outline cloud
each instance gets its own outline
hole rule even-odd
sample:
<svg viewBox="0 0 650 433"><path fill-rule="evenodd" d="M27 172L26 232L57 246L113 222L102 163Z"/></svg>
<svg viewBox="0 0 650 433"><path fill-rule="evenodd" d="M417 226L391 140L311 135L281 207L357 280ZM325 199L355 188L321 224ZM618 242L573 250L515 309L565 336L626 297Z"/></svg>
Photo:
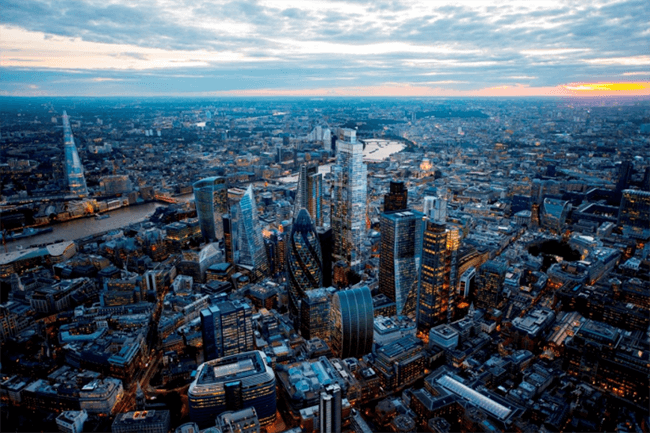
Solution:
<svg viewBox="0 0 650 433"><path fill-rule="evenodd" d="M473 91L512 84L517 80L525 80L528 88L553 88L571 82L614 82L620 78L631 80L650 64L647 52L648 24L638 17L649 15L647 0L596 1L571 5L469 0L433 2L384 1L264 0L207 1L195 0L143 0L136 2L125 0L89 0L45 1L3 0L0 50L11 55L2 58L0 92L17 92L23 79L22 88L32 83L53 94L86 90L90 92L112 91L152 93L169 90L180 92L201 88L208 92L267 89L272 85L278 90L307 89L309 83L325 88L350 89L365 86L377 88L387 82L408 84L409 92L423 86L422 77L436 77L426 85ZM26 72L50 70L57 80L46 75ZM75 80L81 84L78 89L64 85ZM153 80L145 83L141 78L149 76Z"/></svg>

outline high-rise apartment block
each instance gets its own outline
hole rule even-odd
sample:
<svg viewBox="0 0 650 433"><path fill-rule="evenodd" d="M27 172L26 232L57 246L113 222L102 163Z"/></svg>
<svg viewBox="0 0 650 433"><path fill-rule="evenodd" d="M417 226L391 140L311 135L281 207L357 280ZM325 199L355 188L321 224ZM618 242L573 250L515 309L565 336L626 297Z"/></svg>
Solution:
<svg viewBox="0 0 650 433"><path fill-rule="evenodd" d="M335 261L342 260L354 269L358 269L363 262L364 250L363 244L366 236L367 201L367 167L363 160L363 144L357 140L355 130L342 128L336 148L336 163L332 168L333 181L332 186L331 215L331 224L334 236L333 255Z"/></svg>

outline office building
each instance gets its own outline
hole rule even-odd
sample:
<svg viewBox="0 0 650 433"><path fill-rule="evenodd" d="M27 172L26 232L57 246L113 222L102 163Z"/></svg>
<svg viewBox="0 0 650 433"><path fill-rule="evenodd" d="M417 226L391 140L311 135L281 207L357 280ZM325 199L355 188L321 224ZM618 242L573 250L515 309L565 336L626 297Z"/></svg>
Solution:
<svg viewBox="0 0 650 433"><path fill-rule="evenodd" d="M116 416L112 426L112 433L168 433L170 428L170 413L166 410L151 410L147 411L140 411L121 413Z"/></svg>
<svg viewBox="0 0 650 433"><path fill-rule="evenodd" d="M318 166L313 166L301 165L299 172L299 179L296 194L294 214L294 219L298 215L301 209L306 209L315 225L319 227L323 225L322 192L323 188L322 181L322 175L318 171Z"/></svg>
<svg viewBox="0 0 650 433"><path fill-rule="evenodd" d="M251 267L257 275L266 275L269 269L267 257L261 230L259 226L258 210L253 193L252 186L250 185L231 208L229 226L229 230L236 233L237 244L231 247L233 256L236 263L245 266Z"/></svg>
<svg viewBox="0 0 650 433"><path fill-rule="evenodd" d="M335 261L342 260L353 269L358 270L362 265L364 253L363 245L366 234L367 202L367 167L363 160L363 144L356 139L356 130L342 129L336 147L336 163L332 168L332 175L331 224L334 236L333 255Z"/></svg>
<svg viewBox="0 0 650 433"><path fill-rule="evenodd" d="M65 411L58 415L56 419L56 423L58 428L60 432L69 433L82 433L84 424L88 417L88 413L84 410L79 411Z"/></svg>
<svg viewBox="0 0 650 433"><path fill-rule="evenodd" d="M300 303L306 292L322 287L322 260L319 239L306 209L301 209L293 225L288 242L287 269L289 284L289 312L294 320L299 319Z"/></svg>
<svg viewBox="0 0 650 433"><path fill-rule="evenodd" d="M342 359L350 357L360 357L371 352L372 348L374 323L372 295L368 286L336 292L332 302L331 318L332 332L331 338L333 352Z"/></svg>
<svg viewBox="0 0 650 433"><path fill-rule="evenodd" d="M381 238L381 247L379 273L379 291L395 302L397 314L404 315L409 313L409 309L414 308L417 296L419 250L422 228L422 213L410 210L402 210L391 212L385 212L380 215Z"/></svg>
<svg viewBox="0 0 650 433"><path fill-rule="evenodd" d="M202 310L200 315L201 319L202 333L205 360L210 360L253 350L254 346L254 340L251 315L253 310L245 301L236 300L232 301L226 301Z"/></svg>
<svg viewBox="0 0 650 433"><path fill-rule="evenodd" d="M62 116L64 135L65 172L66 181L70 194L81 197L87 196L88 192L82 163L79 156L71 129L67 113L64 111Z"/></svg>
<svg viewBox="0 0 650 433"><path fill-rule="evenodd" d="M197 214L199 221L202 235L205 242L212 242L222 239L224 234L222 219L222 215L227 212L227 187L225 178L221 177L210 177L194 183L193 187Z"/></svg>
<svg viewBox="0 0 650 433"><path fill-rule="evenodd" d="M328 341L330 337L330 300L327 290L322 288L308 291L302 299L300 314L300 331L302 336L307 340L309 340L317 337L323 340Z"/></svg>
<svg viewBox="0 0 650 433"><path fill-rule="evenodd" d="M479 308L499 308L504 298L502 293L507 267L505 263L493 260L489 260L480 267L477 282L476 306Z"/></svg>
<svg viewBox="0 0 650 433"><path fill-rule="evenodd" d="M260 425L258 417L254 407L249 408L233 412L227 412L223 413L217 417L216 424L221 433L260 433Z"/></svg>
<svg viewBox="0 0 650 433"><path fill-rule="evenodd" d="M456 289L456 285L458 238L458 231L454 228L447 229L446 225L437 223L430 220L426 222L423 240L422 261L420 272L418 310L418 328L425 331L438 324L450 321L453 315Z"/></svg>
<svg viewBox="0 0 650 433"><path fill-rule="evenodd" d="M384 212L390 212L403 210L407 210L408 194L408 190L403 182L390 181L389 192L384 197Z"/></svg>
<svg viewBox="0 0 650 433"><path fill-rule="evenodd" d="M342 396L341 387L336 384L328 386L324 391L320 392L319 407L319 413L320 433L341 433L342 417Z"/></svg>
<svg viewBox="0 0 650 433"><path fill-rule="evenodd" d="M188 390L190 419L202 428L214 425L215 417L227 411L237 411L248 408L254 408L257 414L260 425L264 426L273 423L276 417L276 383L274 371L267 362L267 356L262 351L252 351L220 358L203 363L198 367L195 377Z"/></svg>
<svg viewBox="0 0 650 433"><path fill-rule="evenodd" d="M554 233L562 233L565 223L571 208L570 202L551 198L545 198L542 204L540 217L542 226Z"/></svg>
<svg viewBox="0 0 650 433"><path fill-rule="evenodd" d="M317 227L316 231L318 235L321 248L321 252L323 269L322 276L323 276L322 287L328 287L332 286L332 262L333 240L333 236L331 227Z"/></svg>
<svg viewBox="0 0 650 433"><path fill-rule="evenodd" d="M622 193L622 197L619 210L618 224L624 227L624 234L628 235L633 238L646 239L650 238L650 192L646 191L625 189Z"/></svg>

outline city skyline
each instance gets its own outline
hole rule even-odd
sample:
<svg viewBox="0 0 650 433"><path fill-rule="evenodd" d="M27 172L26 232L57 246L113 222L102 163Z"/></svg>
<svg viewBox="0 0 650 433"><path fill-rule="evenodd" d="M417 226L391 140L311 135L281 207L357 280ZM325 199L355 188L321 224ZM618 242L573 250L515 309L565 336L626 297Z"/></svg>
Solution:
<svg viewBox="0 0 650 433"><path fill-rule="evenodd" d="M4 2L1 49L3 54L0 96L344 96L561 96L650 95L650 57L647 50L648 30L642 16L647 16L650 8L645 0L603 1L567 6L558 1L532 5L522 2L410 2L306 2L271 0L189 5L153 1L135 6L122 0L105 4L88 0L75 2Z"/></svg>

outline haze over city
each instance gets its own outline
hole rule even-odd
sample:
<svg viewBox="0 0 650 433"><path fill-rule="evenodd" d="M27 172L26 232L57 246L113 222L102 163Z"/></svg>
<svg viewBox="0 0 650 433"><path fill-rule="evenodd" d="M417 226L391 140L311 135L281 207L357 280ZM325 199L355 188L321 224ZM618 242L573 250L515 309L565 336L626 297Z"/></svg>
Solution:
<svg viewBox="0 0 650 433"><path fill-rule="evenodd" d="M74 1L4 0L0 32L1 69L0 94L30 96L143 96L147 95L224 96L538 96L650 95L649 31L645 17L650 16L650 5L644 0L572 2L478 1L429 2L393 1L360 1L338 2L285 0L210 2L149 0L140 2L78 0Z"/></svg>

